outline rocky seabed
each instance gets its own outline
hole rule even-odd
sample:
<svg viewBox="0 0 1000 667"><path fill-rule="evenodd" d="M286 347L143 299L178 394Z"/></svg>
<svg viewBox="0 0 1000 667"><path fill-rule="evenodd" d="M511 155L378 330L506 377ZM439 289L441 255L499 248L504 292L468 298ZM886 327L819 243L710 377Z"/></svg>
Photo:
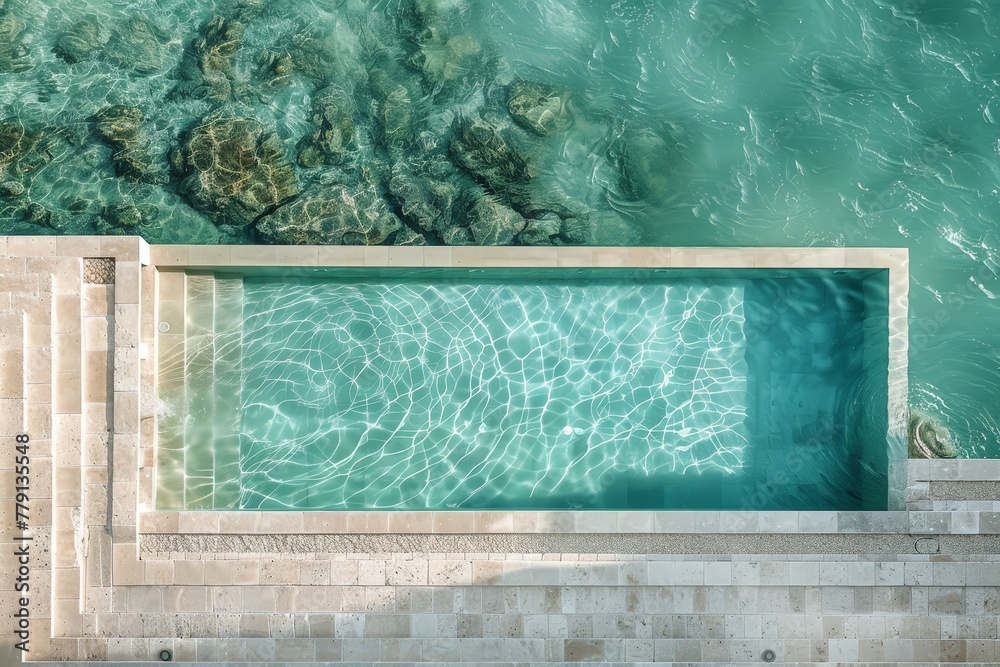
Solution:
<svg viewBox="0 0 1000 667"><path fill-rule="evenodd" d="M475 29L463 0L404 0L387 9L360 2L316 2L309 16L280 3L257 1L217 6L207 16L183 18L176 11L105 11L100 4L75 17L32 11L28 2L0 2L0 72L7 80L0 131L0 229L15 233L138 234L153 242L444 245L544 245L643 242L629 216L668 197L670 164L677 143L668 128L635 127L588 102L587 92L570 90L500 56L490 38Z"/></svg>

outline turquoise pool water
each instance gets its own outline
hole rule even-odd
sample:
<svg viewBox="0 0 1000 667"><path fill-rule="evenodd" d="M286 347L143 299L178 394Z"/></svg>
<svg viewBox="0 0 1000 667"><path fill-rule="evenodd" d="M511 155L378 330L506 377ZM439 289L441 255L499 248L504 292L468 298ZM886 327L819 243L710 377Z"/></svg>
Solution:
<svg viewBox="0 0 1000 667"><path fill-rule="evenodd" d="M204 3L193 0L7 0L0 11L0 233L136 233L160 243L329 242L722 245L874 245L911 248L910 404L943 419L964 457L1000 457L1000 333L997 277L1000 159L998 113L1000 9L990 0L927 0L724 2L681 0L253 0ZM541 106L512 84L520 79L550 87ZM328 221L296 235L287 223L312 216ZM518 158L494 161L497 135ZM114 104L129 108L94 119ZM260 185L249 198L239 183Z"/></svg>
<svg viewBox="0 0 1000 667"><path fill-rule="evenodd" d="M190 276L185 398L189 419L179 466L189 496L172 501L186 508L297 509L886 509L887 320L884 273L866 278L862 272L702 277L683 272L456 270L333 271L325 278ZM208 490L191 490L197 477L205 477ZM218 419L235 405L234 420Z"/></svg>

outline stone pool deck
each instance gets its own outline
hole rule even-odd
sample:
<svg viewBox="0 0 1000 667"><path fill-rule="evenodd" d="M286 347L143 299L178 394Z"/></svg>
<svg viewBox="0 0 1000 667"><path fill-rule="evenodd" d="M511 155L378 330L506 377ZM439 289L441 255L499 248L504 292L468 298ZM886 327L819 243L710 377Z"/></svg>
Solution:
<svg viewBox="0 0 1000 667"><path fill-rule="evenodd" d="M897 461L893 474L896 512L512 512L499 513L161 512L152 510L156 408L156 293L159 268L259 265L579 266L873 268L889 269L891 401L905 406L907 256L904 249L343 248L149 247L139 239L122 237L0 237L0 441L6 442L0 498L0 540L7 558L0 602L9 623L0 653L3 666L21 660L12 631L18 596L13 591L17 538L30 537L30 661L157 661L160 650L171 650L173 662L274 663L330 662L369 663L759 663L768 649L779 663L981 663L1000 662L1000 461ZM15 434L30 434L29 531L15 527Z"/></svg>

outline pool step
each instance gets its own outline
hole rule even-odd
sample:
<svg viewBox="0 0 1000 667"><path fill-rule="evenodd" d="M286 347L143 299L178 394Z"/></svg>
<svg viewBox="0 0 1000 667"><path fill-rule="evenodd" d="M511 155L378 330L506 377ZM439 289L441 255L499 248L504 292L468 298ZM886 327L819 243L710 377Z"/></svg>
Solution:
<svg viewBox="0 0 1000 667"><path fill-rule="evenodd" d="M215 328L214 349L215 415L213 426L213 447L215 454L214 479L214 509L236 509L239 501L239 414L241 383L242 337L243 329L243 281L241 277L216 276L214 286Z"/></svg>
<svg viewBox="0 0 1000 667"><path fill-rule="evenodd" d="M240 276L218 276L204 272L160 272L159 388L161 405L157 459L158 464L156 507L160 509L235 509L239 499L239 469L238 412L240 396L243 284Z"/></svg>
<svg viewBox="0 0 1000 667"><path fill-rule="evenodd" d="M187 277L185 329L185 363L186 409L184 423L185 508L191 510L213 509L214 504L214 462L213 441L215 413L215 279L213 275L189 273Z"/></svg>

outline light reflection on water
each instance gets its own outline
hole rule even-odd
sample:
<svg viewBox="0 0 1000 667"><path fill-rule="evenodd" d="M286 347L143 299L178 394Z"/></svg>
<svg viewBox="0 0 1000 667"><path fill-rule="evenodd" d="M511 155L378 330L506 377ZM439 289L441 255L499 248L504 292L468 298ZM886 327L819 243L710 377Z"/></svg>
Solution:
<svg viewBox="0 0 1000 667"><path fill-rule="evenodd" d="M885 462L885 419L862 424L866 403L886 406L884 363L866 371L861 283L815 279L757 280L497 281L487 273L476 281L301 281L267 278L245 279L240 409L240 507L257 509L444 508L697 508L848 509L885 503L884 470L864 470L864 461Z"/></svg>

